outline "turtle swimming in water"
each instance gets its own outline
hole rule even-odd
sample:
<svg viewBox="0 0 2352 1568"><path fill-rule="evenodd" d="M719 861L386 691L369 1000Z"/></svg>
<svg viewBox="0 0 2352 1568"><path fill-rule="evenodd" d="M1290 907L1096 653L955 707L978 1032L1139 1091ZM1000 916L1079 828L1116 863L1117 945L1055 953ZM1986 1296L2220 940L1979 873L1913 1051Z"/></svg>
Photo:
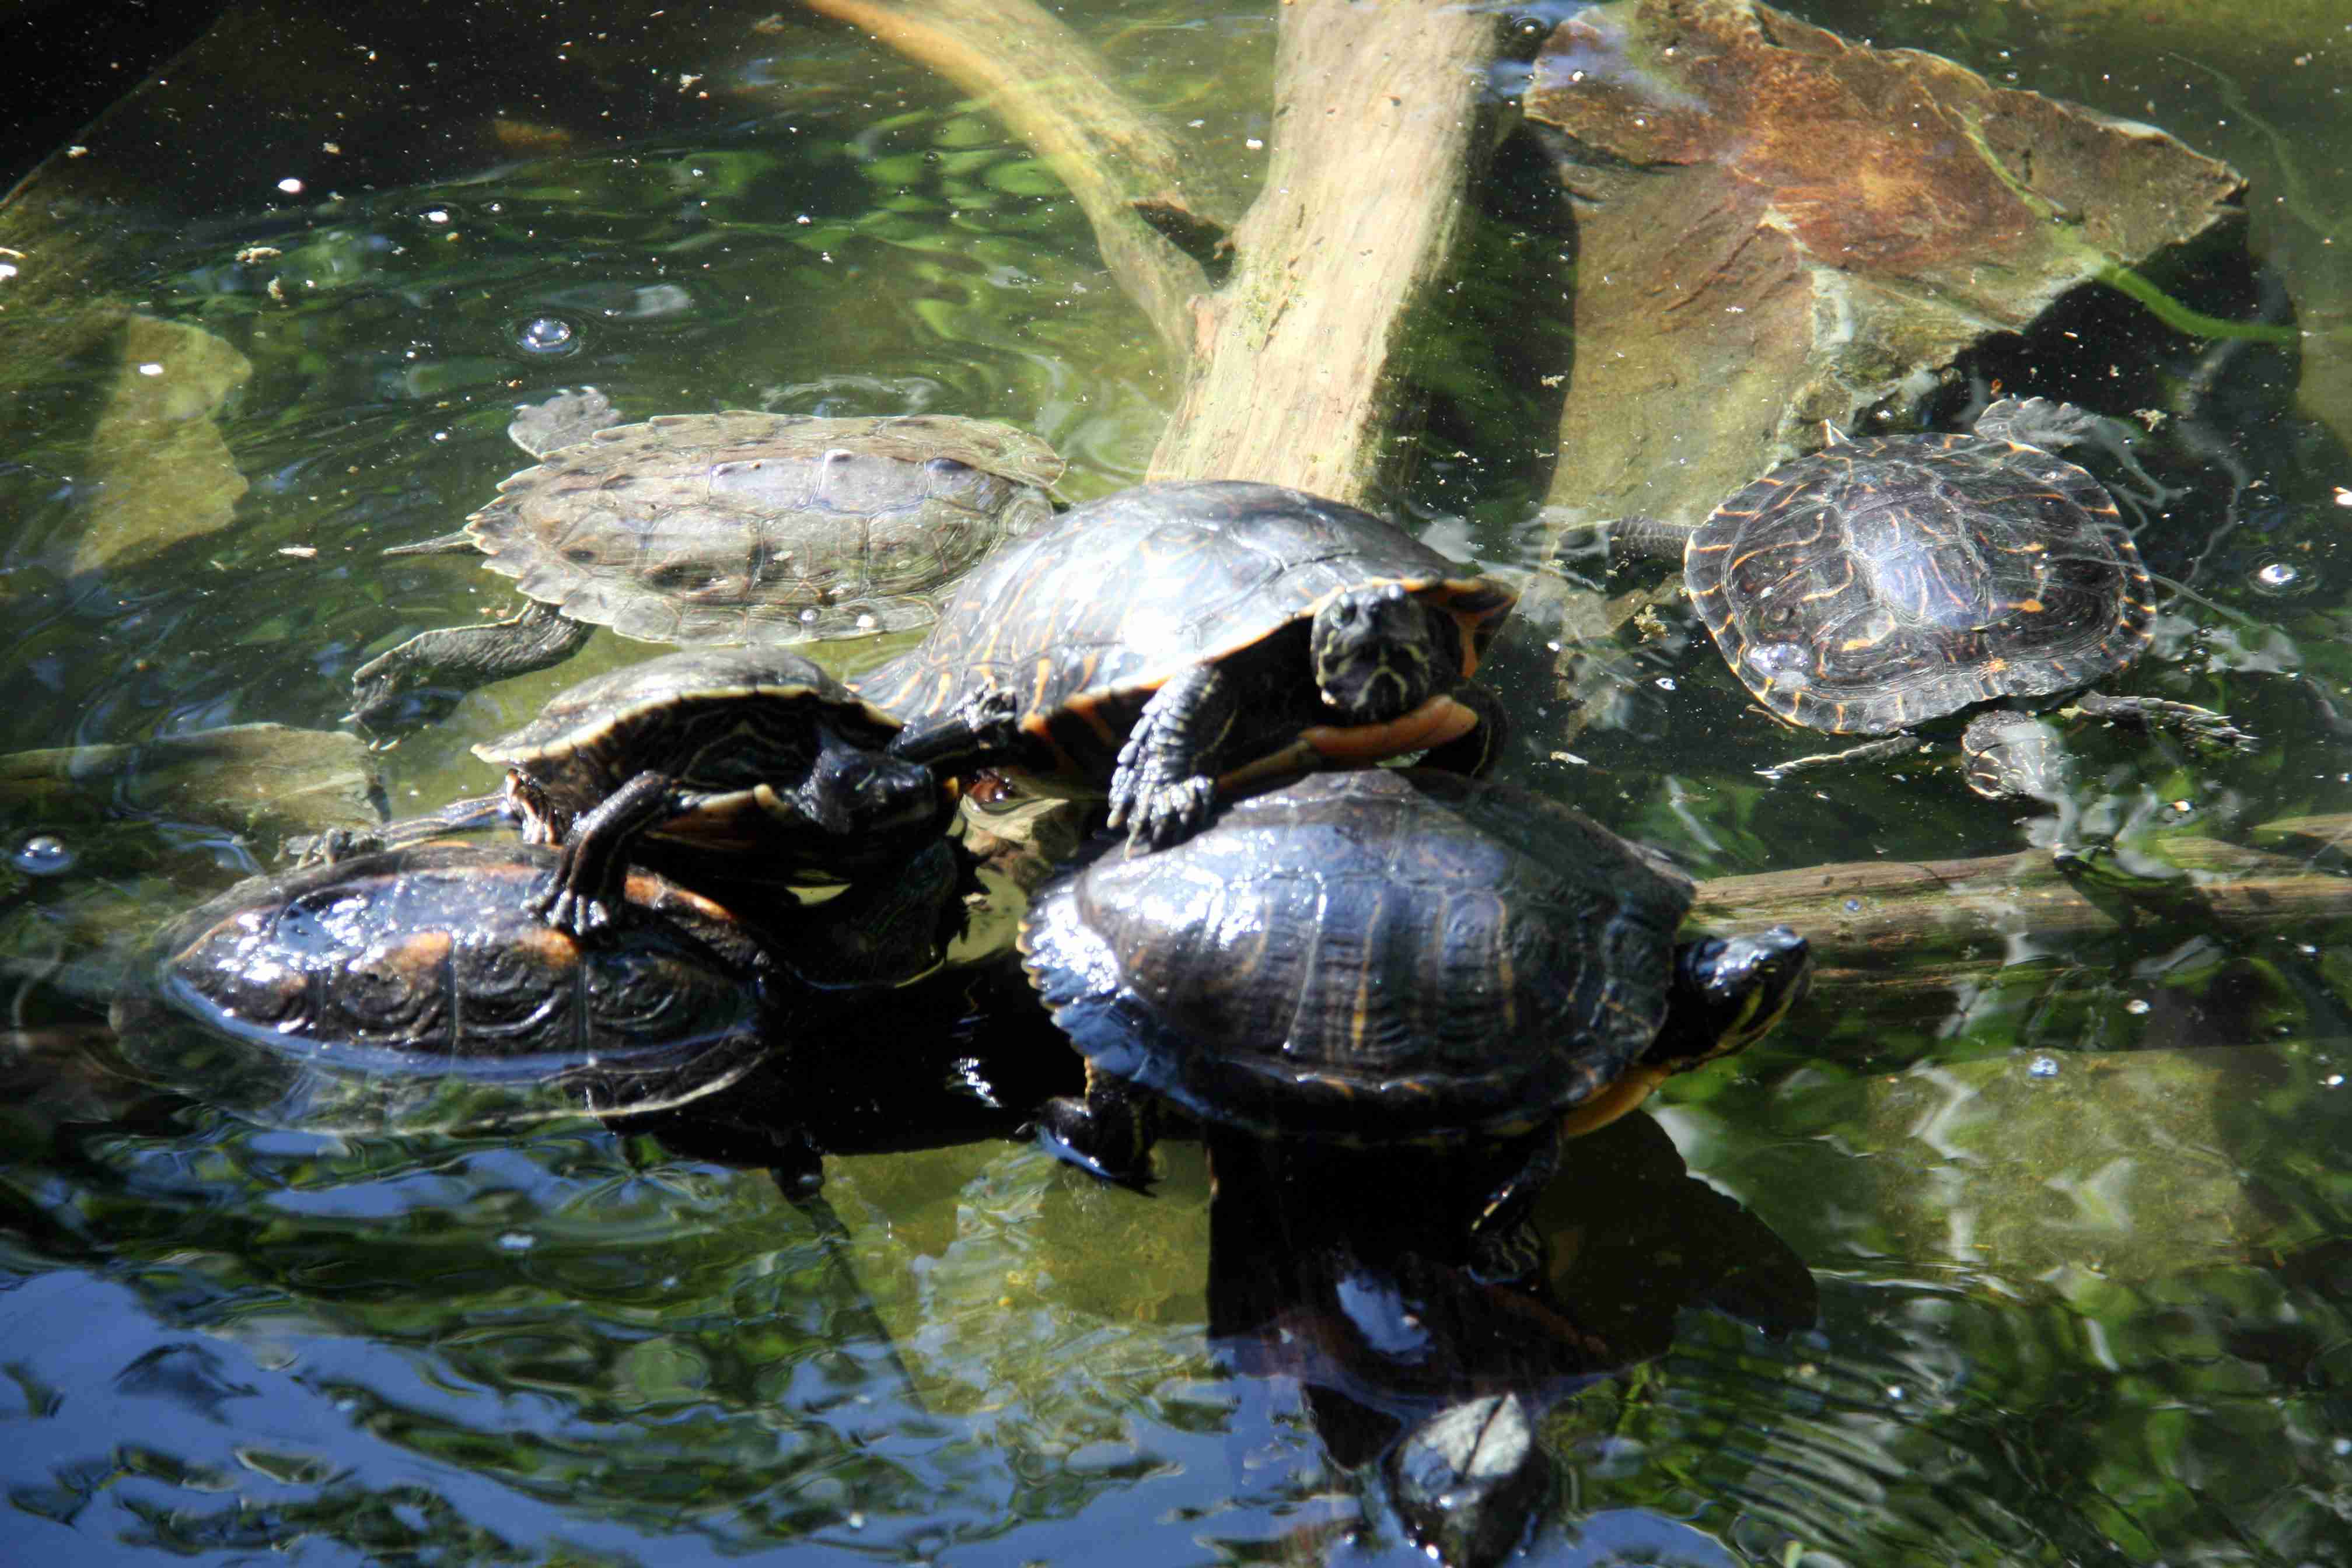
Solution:
<svg viewBox="0 0 2352 1568"><path fill-rule="evenodd" d="M1171 844L1204 821L1216 799L1253 779L1328 766L1350 767L1424 749L1428 765L1475 774L1493 761L1507 728L1500 703L1468 679L1516 598L1511 589L1458 567L1382 517L1294 489L1255 482L1145 484L1079 507L1000 549L957 586L925 643L851 683L908 726L892 750L951 775L992 766L1065 789L1108 795L1111 820L1140 848Z"/></svg>
<svg viewBox="0 0 2352 1568"><path fill-rule="evenodd" d="M1433 770L1373 768L1319 774L1232 803L1193 838L1148 855L1097 853L1051 880L1034 898L1020 936L1026 968L1058 1025L1087 1060L1085 1097L1049 1101L1040 1119L1048 1138L1100 1175L1134 1178L1151 1143L1152 1100L1161 1096L1202 1121L1259 1134L1369 1145L1528 1138L1530 1153L1475 1219L1483 1231L1507 1228L1551 1170L1559 1140L1622 1115L1668 1075L1742 1048L1771 1029L1806 990L1808 945L1786 927L1735 937L1678 937L1693 885L1580 814L1523 791Z"/></svg>
<svg viewBox="0 0 2352 1568"><path fill-rule="evenodd" d="M1764 770L1776 779L1805 767L1916 750L1916 727L1975 707L1960 737L1969 788L1991 799L2063 797L2067 763L2059 737L2033 714L2126 667L2148 647L2155 599L2150 580L2112 497L2089 472L2052 452L2098 434L2105 422L2074 405L2003 398L1982 411L1970 432L1853 439L1835 435L1824 450L1780 465L1722 503L1695 528L1635 517L1608 525L1612 541L1635 552L1679 560L1689 594L1725 662L1767 711L1794 727L1885 738ZM2252 739L2219 712L2159 698L2084 694L2071 710L2243 749Z"/></svg>
<svg viewBox="0 0 2352 1568"><path fill-rule="evenodd" d="M523 611L506 622L425 631L373 659L354 673L352 719L378 730L422 721L470 688L561 662L601 624L635 639L687 644L772 644L919 627L933 618L936 594L999 542L1042 524L1053 512L1046 493L1065 465L1045 442L1003 423L945 415L832 419L747 412L669 415L625 425L603 394L589 387L520 411L508 434L539 463L510 476L457 533L385 552L392 555L474 551L527 597Z"/></svg>

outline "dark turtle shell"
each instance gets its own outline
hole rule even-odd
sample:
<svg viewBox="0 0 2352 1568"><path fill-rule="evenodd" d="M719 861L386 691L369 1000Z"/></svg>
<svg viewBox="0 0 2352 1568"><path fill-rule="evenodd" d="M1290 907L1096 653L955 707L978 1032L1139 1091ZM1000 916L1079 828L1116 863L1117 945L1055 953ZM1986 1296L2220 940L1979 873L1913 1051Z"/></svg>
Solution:
<svg viewBox="0 0 2352 1568"><path fill-rule="evenodd" d="M551 853L509 841L496 845L437 841L244 882L171 924L156 941L151 992L165 1011L201 1027L209 1053L201 1067L184 1059L184 1039L162 1027L126 1029L126 1051L266 1120L352 1126L416 1126L469 1120L488 1103L496 1120L654 1109L713 1092L742 1074L767 1047L762 1024L779 977L761 944L721 906L648 873L633 871L625 888L635 916L585 944L546 925L530 904L555 864Z"/></svg>
<svg viewBox="0 0 2352 1568"><path fill-rule="evenodd" d="M1005 424L944 415L835 419L741 412L668 416L602 430L503 481L499 497L468 518L464 535L524 593L575 621L607 626L632 639L682 643L761 643L922 626L932 618L933 594L1000 541L1042 523L1052 514L1045 492L1064 465L1045 443Z"/></svg>
<svg viewBox="0 0 2352 1568"><path fill-rule="evenodd" d="M1201 1118L1247 1129L1373 1142L1507 1134L1532 1127L1613 1083L1651 1043L1664 1023L1673 976L1675 931L1692 901L1691 885L1581 815L1524 792L1433 770L1366 769L1321 774L1230 806L1209 829L1175 846L1132 858L1112 850L1058 875L1037 894L1021 935L1026 967L1058 1023L1097 1068L1159 1092Z"/></svg>
<svg viewBox="0 0 2352 1568"><path fill-rule="evenodd" d="M2150 581L2110 496L2089 472L2037 447L1977 433L1849 440L1780 466L1718 506L1687 541L1685 581L1724 659L1763 706L1790 723L1833 733L1889 734L1992 698L2043 696L2081 687L2132 662L2149 643L2153 600Z"/></svg>
<svg viewBox="0 0 2352 1568"><path fill-rule="evenodd" d="M569 825L648 768L669 775L672 789L703 797L694 811L659 821L647 833L711 852L755 855L799 850L792 863L844 869L903 860L909 845L935 824L952 802L923 769L882 755L899 727L892 715L861 699L816 664L785 648L706 648L687 650L620 668L562 690L515 732L472 748L480 758L511 769L525 784L509 788L523 806L530 841L560 843ZM839 822L818 823L791 804L829 747L869 752L868 768L903 776L893 789L840 790Z"/></svg>
<svg viewBox="0 0 2352 1568"><path fill-rule="evenodd" d="M1148 483L1069 510L1039 530L1003 545L954 589L923 644L856 680L861 692L911 724L949 712L975 694L993 689L1012 693L1022 706L1021 729L1051 750L1058 774L1076 779L1106 778L1129 727L1152 693L1184 670L1252 651L1284 628L1305 627L1325 599L1348 589L1392 583L1452 613L1460 628L1463 674L1472 673L1515 598L1507 588L1463 570L1384 518L1286 486L1239 481Z"/></svg>

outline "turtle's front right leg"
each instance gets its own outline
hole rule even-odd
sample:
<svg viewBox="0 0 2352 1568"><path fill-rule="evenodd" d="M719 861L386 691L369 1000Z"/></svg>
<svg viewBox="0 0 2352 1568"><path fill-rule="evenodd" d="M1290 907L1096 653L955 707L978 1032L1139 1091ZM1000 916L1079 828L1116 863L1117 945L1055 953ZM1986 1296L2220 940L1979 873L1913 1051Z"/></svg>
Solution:
<svg viewBox="0 0 2352 1568"><path fill-rule="evenodd" d="M673 777L648 769L635 776L593 810L576 820L562 841L552 886L535 904L549 925L578 937L615 921L623 905L622 888L629 846L646 829L677 815L679 808L672 797Z"/></svg>
<svg viewBox="0 0 2352 1568"><path fill-rule="evenodd" d="M421 632L362 665L353 675L353 707L344 717L375 732L415 727L444 716L465 693L481 685L556 664L574 653L594 632L591 624L572 620L547 605L526 599L522 610L509 619L482 625L440 628Z"/></svg>
<svg viewBox="0 0 2352 1568"><path fill-rule="evenodd" d="M1166 683L1145 706L1119 754L1109 789L1109 827L1126 827L1130 849L1158 849L1183 840L1206 823L1216 799L1216 779L1203 764L1217 753L1239 716L1242 705L1234 684L1213 664L1198 664Z"/></svg>

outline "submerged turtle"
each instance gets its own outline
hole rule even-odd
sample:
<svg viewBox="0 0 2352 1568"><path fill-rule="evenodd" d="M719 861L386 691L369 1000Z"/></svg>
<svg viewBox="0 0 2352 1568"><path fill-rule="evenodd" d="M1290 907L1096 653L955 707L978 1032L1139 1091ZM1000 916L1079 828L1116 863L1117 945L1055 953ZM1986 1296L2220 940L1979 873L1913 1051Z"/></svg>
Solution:
<svg viewBox="0 0 2352 1568"><path fill-rule="evenodd" d="M529 601L516 617L498 623L427 631L389 650L355 672L353 719L373 728L390 725L425 688L460 691L561 662L600 624L638 640L694 644L769 644L918 627L933 618L934 595L999 541L1036 526L1052 514L1045 492L1064 465L1045 442L1002 423L938 414L841 420L746 412L665 416L625 425L593 387L520 411L508 434L541 463L513 475L458 533L385 552L392 555L478 550L489 570L513 579Z"/></svg>
<svg viewBox="0 0 2352 1568"><path fill-rule="evenodd" d="M1693 887L1581 815L1524 792L1433 771L1373 768L1318 775L1233 804L1207 829L1176 848L1137 858L1100 853L1050 881L1035 898L1020 938L1032 981L1088 1064L1085 1098L1049 1101L1040 1120L1045 1134L1100 1175L1134 1176L1150 1143L1150 1095L1163 1096L1200 1119L1252 1132L1371 1145L1542 1135L1486 1205L1478 1227L1492 1235L1517 1215L1550 1171L1559 1139L1605 1124L1635 1106L1666 1076L1746 1045L1773 1027L1803 990L1811 969L1806 942L1783 926L1757 936L1676 941Z"/></svg>
<svg viewBox="0 0 2352 1568"><path fill-rule="evenodd" d="M633 915L593 945L549 928L536 912L557 862L551 851L511 842L431 841L244 882L172 923L154 942L147 988L115 1011L133 1063L263 1121L357 1128L520 1121L556 1114L645 1113L722 1090L799 1030L845 1019L880 986L897 985L937 960L937 936L959 902L944 845L899 883L870 894L845 894L820 919L783 906L744 914L639 869L622 886Z"/></svg>
<svg viewBox="0 0 2352 1568"><path fill-rule="evenodd" d="M1491 762L1506 728L1499 704L1467 680L1515 597L1506 586L1466 573L1385 519L1281 486L1222 481L1144 485L1077 507L996 551L958 586L925 643L853 683L908 724L893 751L951 774L992 765L1110 797L1110 821L1139 845L1164 846L1199 827L1220 791L1260 775L1370 762L1427 747L1431 765L1475 774Z"/></svg>
<svg viewBox="0 0 2352 1568"><path fill-rule="evenodd" d="M952 803L929 769L886 753L898 724L804 657L782 648L692 648L613 671L560 692L521 729L473 748L478 757L509 769L502 795L456 802L429 815L365 833L343 833L323 848L336 856L501 820L520 821L526 841L561 847L556 878L539 902L551 925L582 934L612 919L625 862L651 854L664 870L702 886L710 869L733 876L813 871L846 878L902 864L939 831Z"/></svg>
<svg viewBox="0 0 2352 1568"><path fill-rule="evenodd" d="M1679 559L1689 593L1725 661L1764 707L1792 726L1888 738L1764 770L1772 779L1813 765L1913 751L1915 727L1983 704L1961 735L1969 787L1989 798L2062 796L2066 767L2058 738L2032 712L2126 667L2149 645L2152 584L2112 497L2091 474L2049 451L2098 435L2105 423L2079 407L2037 399L2002 399L1985 409L1970 433L1846 439L1776 468L1721 504L1694 529L1641 517L1611 524L1611 538L1632 550ZM2084 695L2072 706L2079 713L2174 729L2193 739L2246 747L2252 740L2218 712L2164 699Z"/></svg>

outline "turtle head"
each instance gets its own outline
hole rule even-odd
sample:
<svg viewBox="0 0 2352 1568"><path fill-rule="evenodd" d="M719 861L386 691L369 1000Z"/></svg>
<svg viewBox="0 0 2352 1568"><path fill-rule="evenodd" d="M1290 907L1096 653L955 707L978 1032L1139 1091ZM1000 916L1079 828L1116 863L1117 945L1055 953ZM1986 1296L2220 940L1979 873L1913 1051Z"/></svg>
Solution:
<svg viewBox="0 0 2352 1568"><path fill-rule="evenodd" d="M1807 941L1785 925L1759 934L1728 938L1701 937L1677 946L1666 1023L1642 1061L1676 1071L1745 1048L1775 1028L1809 988L1812 963Z"/></svg>
<svg viewBox="0 0 2352 1568"><path fill-rule="evenodd" d="M804 813L830 836L865 838L926 827L940 814L942 797L939 782L929 768L891 757L886 752L835 740L820 747L800 796ZM873 849L885 852L886 846L877 843Z"/></svg>
<svg viewBox="0 0 2352 1568"><path fill-rule="evenodd" d="M1316 612L1310 634L1314 674L1325 704L1355 723L1381 724L1412 711L1454 674L1430 611L1398 583L1347 590L1328 599Z"/></svg>
<svg viewBox="0 0 2352 1568"><path fill-rule="evenodd" d="M1974 792L1991 800L2030 800L2063 810L2072 801L2073 771L2065 743L2052 725L2030 714L2008 708L1992 708L1971 719L1961 737L1966 782Z"/></svg>

